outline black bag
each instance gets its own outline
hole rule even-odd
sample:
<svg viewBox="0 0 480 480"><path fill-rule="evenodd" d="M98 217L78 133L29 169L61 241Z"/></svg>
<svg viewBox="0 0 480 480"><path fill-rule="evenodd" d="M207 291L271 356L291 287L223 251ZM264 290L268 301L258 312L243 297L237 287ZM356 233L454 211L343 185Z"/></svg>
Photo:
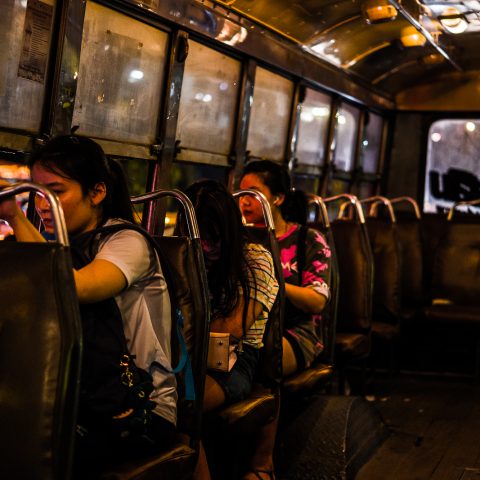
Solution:
<svg viewBox="0 0 480 480"><path fill-rule="evenodd" d="M153 379L149 373L135 365L134 358L128 351L121 314L113 297L93 304L81 304L80 309L83 333L83 354L79 401L78 422L80 430L103 429L115 431L122 437L130 435L142 435L147 427L150 412L156 404L148 399L153 389ZM71 239L73 267L78 269L88 264L95 255L98 242L102 237L126 228L140 230L138 227L128 224L120 224L99 228Z"/></svg>

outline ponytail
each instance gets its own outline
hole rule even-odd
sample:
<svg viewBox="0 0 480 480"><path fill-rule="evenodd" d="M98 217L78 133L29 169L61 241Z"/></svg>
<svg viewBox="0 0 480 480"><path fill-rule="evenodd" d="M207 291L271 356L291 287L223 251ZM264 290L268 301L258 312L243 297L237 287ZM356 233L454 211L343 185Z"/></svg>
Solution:
<svg viewBox="0 0 480 480"><path fill-rule="evenodd" d="M290 222L298 223L302 225L306 225L307 221L307 217L308 203L307 198L304 192L300 190L296 190L292 189L285 196L285 200L280 206L281 213L284 219Z"/></svg>
<svg viewBox="0 0 480 480"><path fill-rule="evenodd" d="M106 161L111 178L111 180L107 188L107 197L104 202L103 207L103 222L107 221L110 218L119 218L134 223L134 219L132 206L130 200L129 192L126 177L123 168L119 162L107 156ZM108 193L108 188L111 192Z"/></svg>

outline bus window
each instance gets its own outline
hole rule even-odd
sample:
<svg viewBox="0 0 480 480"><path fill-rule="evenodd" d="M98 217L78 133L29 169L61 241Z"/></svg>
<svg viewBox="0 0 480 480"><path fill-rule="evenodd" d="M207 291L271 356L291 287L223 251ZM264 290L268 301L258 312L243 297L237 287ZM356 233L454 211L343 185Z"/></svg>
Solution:
<svg viewBox="0 0 480 480"><path fill-rule="evenodd" d="M241 63L236 60L191 40L189 40L189 53L186 60L179 107L176 137L183 149L219 154L225 156L230 154L236 117L236 111L241 71ZM188 160L188 152L182 151L178 158Z"/></svg>
<svg viewBox="0 0 480 480"><path fill-rule="evenodd" d="M331 98L327 95L317 91L307 88L305 100L301 105L301 110L299 122L296 148L297 170L303 170L301 166L310 166L315 173L319 173L325 159L325 147L328 130L331 105Z"/></svg>
<svg viewBox="0 0 480 480"><path fill-rule="evenodd" d="M53 14L55 4L54 0L46 0L34 2L6 0L2 2L1 12L2 16L2 26L0 30L0 83L0 125L7 127L29 131L37 132L40 127L45 91L45 84L51 39Z"/></svg>
<svg viewBox="0 0 480 480"><path fill-rule="evenodd" d="M251 110L247 145L247 149L252 157L266 158L279 161L283 160L285 153L293 91L293 83L281 76L257 66L255 80L252 109Z"/></svg>
<svg viewBox="0 0 480 480"><path fill-rule="evenodd" d="M317 193L319 189L320 177L318 176L311 176L294 174L292 178L293 178L293 185L296 190L301 190L307 193Z"/></svg>
<svg viewBox="0 0 480 480"><path fill-rule="evenodd" d="M360 164L364 173L371 174L376 174L378 169L378 165L380 157L380 153L383 127L383 118L378 115L368 112L367 114L365 127L363 133L362 142L360 148Z"/></svg>
<svg viewBox="0 0 480 480"><path fill-rule="evenodd" d="M87 5L83 30L77 90L72 124L80 126L78 133L93 137L146 145L154 143L155 138L166 54L167 34L131 18L89 1Z"/></svg>
<svg viewBox="0 0 480 480"><path fill-rule="evenodd" d="M335 133L333 162L337 170L348 172L352 171L354 164L354 158L355 154L359 114L360 113L358 109L346 103L342 103L336 115L336 126Z"/></svg>
<svg viewBox="0 0 480 480"><path fill-rule="evenodd" d="M433 122L429 131L425 181L424 212L441 212L451 207L454 202L474 200L480 198L480 165L478 161L478 153L480 149L480 121L467 119L447 119ZM480 208L468 207L473 212L480 213Z"/></svg>

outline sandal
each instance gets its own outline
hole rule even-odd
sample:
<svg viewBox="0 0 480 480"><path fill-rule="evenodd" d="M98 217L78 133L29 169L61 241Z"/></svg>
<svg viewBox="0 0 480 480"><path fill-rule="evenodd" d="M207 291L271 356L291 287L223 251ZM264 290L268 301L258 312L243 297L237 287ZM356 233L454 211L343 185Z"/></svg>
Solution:
<svg viewBox="0 0 480 480"><path fill-rule="evenodd" d="M263 478L259 475L262 473L266 474L270 480L275 480L274 474L273 470L252 470L251 473L253 473L259 480L263 480Z"/></svg>

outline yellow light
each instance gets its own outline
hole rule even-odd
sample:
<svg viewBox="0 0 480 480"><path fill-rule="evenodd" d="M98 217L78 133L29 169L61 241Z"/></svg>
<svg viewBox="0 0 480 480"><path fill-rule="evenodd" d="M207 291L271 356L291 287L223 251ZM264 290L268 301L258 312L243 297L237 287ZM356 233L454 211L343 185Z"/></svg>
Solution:
<svg viewBox="0 0 480 480"><path fill-rule="evenodd" d="M408 26L401 30L401 35L400 40L404 47L408 47L423 46L426 42L426 37L419 32L416 28L412 26Z"/></svg>
<svg viewBox="0 0 480 480"><path fill-rule="evenodd" d="M385 22L386 21L394 20L398 13L395 7L390 4L385 0L365 0L362 6L364 16L368 23L372 24Z"/></svg>
<svg viewBox="0 0 480 480"><path fill-rule="evenodd" d="M475 131L476 127L475 123L470 121L465 124L465 126L466 130L470 132L471 132Z"/></svg>

